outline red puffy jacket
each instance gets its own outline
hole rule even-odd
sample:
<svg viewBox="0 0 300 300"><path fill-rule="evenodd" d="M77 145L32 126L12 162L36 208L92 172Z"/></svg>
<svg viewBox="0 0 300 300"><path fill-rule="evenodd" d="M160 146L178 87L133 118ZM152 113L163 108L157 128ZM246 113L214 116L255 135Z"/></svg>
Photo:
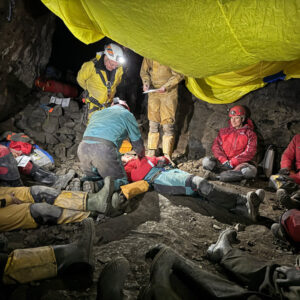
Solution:
<svg viewBox="0 0 300 300"><path fill-rule="evenodd" d="M300 134L296 134L298 135L295 135L284 152L281 159L281 168L287 168L290 170L294 168L294 165L293 165L295 162L295 170L296 170L300 169Z"/></svg>
<svg viewBox="0 0 300 300"><path fill-rule="evenodd" d="M131 182L142 180L143 180L153 167L160 163L161 166L165 165L164 166L169 164L169 160L165 157L164 156L160 157L143 157L141 160L137 159L133 159L126 163L124 167L125 170L128 178L128 181Z"/></svg>
<svg viewBox="0 0 300 300"><path fill-rule="evenodd" d="M253 129L254 127L252 122L249 118L246 124L241 128L237 129L233 128L229 120L230 127L220 129L219 133L214 142L212 146L212 151L214 155L222 164L228 160L233 168L234 167L242 163L250 161L256 153L257 141L257 137Z"/></svg>

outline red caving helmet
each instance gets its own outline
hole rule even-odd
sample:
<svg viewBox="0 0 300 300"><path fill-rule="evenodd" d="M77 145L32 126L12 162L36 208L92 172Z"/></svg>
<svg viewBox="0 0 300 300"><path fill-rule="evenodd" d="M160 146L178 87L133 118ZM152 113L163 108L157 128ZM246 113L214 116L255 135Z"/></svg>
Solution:
<svg viewBox="0 0 300 300"><path fill-rule="evenodd" d="M244 116L244 117L246 116L246 112L244 107L239 105L235 106L230 109L228 116L229 114L229 118L235 116Z"/></svg>

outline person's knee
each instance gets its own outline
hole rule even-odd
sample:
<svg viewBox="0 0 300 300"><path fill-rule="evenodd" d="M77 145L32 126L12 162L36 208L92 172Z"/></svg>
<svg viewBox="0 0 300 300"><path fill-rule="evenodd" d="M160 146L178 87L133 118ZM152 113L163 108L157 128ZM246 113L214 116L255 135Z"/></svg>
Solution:
<svg viewBox="0 0 300 300"><path fill-rule="evenodd" d="M159 124L158 122L150 121L149 122L149 132L155 133L159 132Z"/></svg>
<svg viewBox="0 0 300 300"><path fill-rule="evenodd" d="M210 194L214 187L214 185L210 183L205 179L198 176L194 176L192 180L192 184L196 186L197 189L199 194L205 197L206 197Z"/></svg>
<svg viewBox="0 0 300 300"><path fill-rule="evenodd" d="M163 129L164 135L174 135L174 123L169 123L171 124L165 124L163 125Z"/></svg>
<svg viewBox="0 0 300 300"><path fill-rule="evenodd" d="M248 165L243 168L241 168L241 171L244 177L247 179L255 178L255 177L257 173L257 168L255 166L251 165L248 164Z"/></svg>
<svg viewBox="0 0 300 300"><path fill-rule="evenodd" d="M55 189L53 188L44 186L36 185L37 186L32 186L30 189L31 194L35 202L36 203L40 203L45 202L49 204L53 204L55 199L57 198L60 193Z"/></svg>
<svg viewBox="0 0 300 300"><path fill-rule="evenodd" d="M202 161L202 165L204 169L212 171L215 167L217 163L216 161L217 160L210 157L204 157Z"/></svg>
<svg viewBox="0 0 300 300"><path fill-rule="evenodd" d="M45 203L35 203L30 206L30 214L37 224L43 225L48 224L57 224L57 222L61 215L63 210L62 208Z"/></svg>

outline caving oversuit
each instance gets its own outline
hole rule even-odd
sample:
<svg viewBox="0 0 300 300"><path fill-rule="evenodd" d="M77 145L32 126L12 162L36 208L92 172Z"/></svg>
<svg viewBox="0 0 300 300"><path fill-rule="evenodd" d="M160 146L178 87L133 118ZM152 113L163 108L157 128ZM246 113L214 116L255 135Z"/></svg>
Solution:
<svg viewBox="0 0 300 300"><path fill-rule="evenodd" d="M163 93L149 93L148 104L149 133L148 136L148 150L155 150L158 148L159 140L159 125L163 126L163 136L162 141L163 153L171 158L174 145L174 135L175 117L178 101L178 83L185 77L181 74L177 73L170 68L150 59L144 58L141 69L140 75L144 85L146 84L151 88L157 89L163 87L167 90Z"/></svg>
<svg viewBox="0 0 300 300"><path fill-rule="evenodd" d="M77 76L77 80L79 84L85 91L84 99L88 106L88 120L90 120L92 113L98 110L102 110L104 108L109 107L116 92L117 87L121 81L123 72L123 67L121 66L114 70L110 71L107 70L104 64L104 56L105 56L103 52L99 52L94 59L83 64Z"/></svg>

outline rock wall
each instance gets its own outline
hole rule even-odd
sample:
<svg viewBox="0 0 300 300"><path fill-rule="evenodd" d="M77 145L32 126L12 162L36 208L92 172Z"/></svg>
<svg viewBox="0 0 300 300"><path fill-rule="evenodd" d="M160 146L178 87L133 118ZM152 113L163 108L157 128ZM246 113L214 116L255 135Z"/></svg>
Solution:
<svg viewBox="0 0 300 300"><path fill-rule="evenodd" d="M1 1L0 6L0 34L1 38L0 51L1 62L0 69L0 122L17 112L20 107L30 99L30 91L33 86L34 80L41 72L48 62L51 52L52 46L51 42L53 32L55 28L54 23L55 18L39 0L25 0L11 1Z"/></svg>
<svg viewBox="0 0 300 300"><path fill-rule="evenodd" d="M211 153L211 146L214 139L217 135L219 129L227 126L228 122L227 114L230 108L234 105L242 105L249 109L250 113L250 117L254 123L259 140L260 149L263 152L268 145L275 145L277 150L277 166L281 154L292 138L295 134L300 132L300 104L299 100L300 90L300 79L293 79L288 81L283 81L272 83L261 89L252 92L233 104L215 105L207 103L198 99L194 103L194 113L189 126L189 133L188 150L189 158L199 158Z"/></svg>

